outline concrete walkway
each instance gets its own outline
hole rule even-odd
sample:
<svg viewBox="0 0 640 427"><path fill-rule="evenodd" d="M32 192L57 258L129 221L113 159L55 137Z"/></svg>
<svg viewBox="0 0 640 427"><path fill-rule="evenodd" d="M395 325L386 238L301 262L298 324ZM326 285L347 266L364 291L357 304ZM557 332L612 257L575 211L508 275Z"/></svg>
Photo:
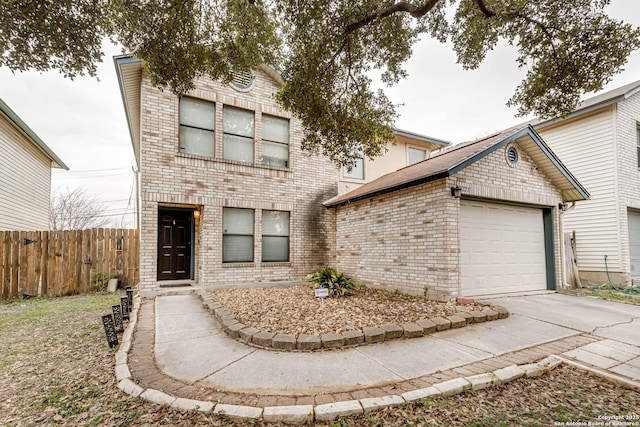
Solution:
<svg viewBox="0 0 640 427"><path fill-rule="evenodd" d="M436 333L420 338L387 342L337 351L306 353L268 351L247 346L227 336L196 295L159 296L143 302L138 313L138 323L128 360L132 381L144 388L162 391L172 396L237 405L251 405L259 407L286 405L320 405L359 399L402 394L448 380L491 372L514 364L521 365L535 362L553 354L572 364L589 369L640 390L640 307L588 298L555 294L502 298L491 301L508 309L511 314L509 318Z"/></svg>
<svg viewBox="0 0 640 427"><path fill-rule="evenodd" d="M503 298L495 301L517 316L542 321L548 324L587 333L603 340L560 354L563 359L574 362L578 365L588 367L602 374L640 384L640 306L590 298L554 294L548 295L514 298Z"/></svg>

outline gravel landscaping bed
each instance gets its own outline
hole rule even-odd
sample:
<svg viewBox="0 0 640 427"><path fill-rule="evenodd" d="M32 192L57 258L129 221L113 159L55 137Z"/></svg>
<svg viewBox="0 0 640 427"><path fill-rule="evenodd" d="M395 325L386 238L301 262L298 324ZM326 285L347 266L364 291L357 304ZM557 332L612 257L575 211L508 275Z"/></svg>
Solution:
<svg viewBox="0 0 640 427"><path fill-rule="evenodd" d="M480 308L477 304L462 305L452 302L438 302L419 297L370 288L358 288L351 297L315 299L313 285L301 285L291 287L278 288L224 289L209 291L212 298L230 311L238 321L261 331L297 335L320 335L328 333L340 333L351 330L360 330L366 327L375 327L388 323L400 325L422 319L450 316L462 311L474 311Z"/></svg>

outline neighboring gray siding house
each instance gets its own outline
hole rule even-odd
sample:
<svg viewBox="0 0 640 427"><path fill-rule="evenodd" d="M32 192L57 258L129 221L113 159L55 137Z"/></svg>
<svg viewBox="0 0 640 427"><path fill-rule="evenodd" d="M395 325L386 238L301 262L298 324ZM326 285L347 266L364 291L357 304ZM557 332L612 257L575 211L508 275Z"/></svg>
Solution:
<svg viewBox="0 0 640 427"><path fill-rule="evenodd" d="M336 215L336 266L359 283L425 295L433 299L448 300L459 297L551 290L562 287L562 262L560 237L561 203L586 200L589 195L530 126L511 129L474 142L453 147L424 161L383 176L357 189L324 202Z"/></svg>
<svg viewBox="0 0 640 427"><path fill-rule="evenodd" d="M578 204L564 214L564 232L576 231L577 260L581 278L586 284L595 285L607 283L621 284L633 278L640 278L640 80L584 101L577 110L566 118L536 123L534 127L562 161L590 191L592 199Z"/></svg>
<svg viewBox="0 0 640 427"><path fill-rule="evenodd" d="M49 230L49 224L51 189L51 167L60 168L67 170L66 166L55 154L19 117L4 101L0 98L0 231L17 230Z"/></svg>

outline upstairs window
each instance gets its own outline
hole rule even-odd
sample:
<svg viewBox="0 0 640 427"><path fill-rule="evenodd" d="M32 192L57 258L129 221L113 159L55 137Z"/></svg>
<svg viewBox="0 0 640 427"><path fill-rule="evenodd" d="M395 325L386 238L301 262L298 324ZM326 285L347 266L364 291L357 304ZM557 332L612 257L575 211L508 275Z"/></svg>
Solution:
<svg viewBox="0 0 640 427"><path fill-rule="evenodd" d="M231 208L223 208L223 262L228 263L234 263L253 262L254 258L254 210L249 209Z"/></svg>
<svg viewBox="0 0 640 427"><path fill-rule="evenodd" d="M289 120L287 119L266 115L262 115L262 163L266 165L285 167L289 167Z"/></svg>
<svg viewBox="0 0 640 427"><path fill-rule="evenodd" d="M179 113L179 152L189 154L213 157L215 153L215 104L207 101L185 97L180 98Z"/></svg>
<svg viewBox="0 0 640 427"><path fill-rule="evenodd" d="M290 223L290 213L285 211L280 211L262 210L262 262L289 262L289 245Z"/></svg>
<svg viewBox="0 0 640 427"><path fill-rule="evenodd" d="M426 150L422 149L412 148L414 147L408 147L407 155L408 157L408 165L411 165L417 163L426 159Z"/></svg>
<svg viewBox="0 0 640 427"><path fill-rule="evenodd" d="M254 129L255 117L254 112L225 106L223 116L224 134L223 155L224 159L232 160L250 163L254 163Z"/></svg>
<svg viewBox="0 0 640 427"><path fill-rule="evenodd" d="M355 163L350 170L347 166L343 166L343 177L353 179L364 180L364 158L363 154L359 154L355 161Z"/></svg>

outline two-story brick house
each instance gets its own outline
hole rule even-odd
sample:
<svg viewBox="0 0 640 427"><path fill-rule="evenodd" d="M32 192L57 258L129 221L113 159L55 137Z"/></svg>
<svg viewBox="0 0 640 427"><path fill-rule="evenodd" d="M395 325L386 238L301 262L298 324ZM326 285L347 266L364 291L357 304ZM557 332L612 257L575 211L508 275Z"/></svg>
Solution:
<svg viewBox="0 0 640 427"><path fill-rule="evenodd" d="M597 285L610 282L617 286L628 282L633 278L640 279L640 80L598 95L581 103L577 110L565 118L535 123L535 128L562 161L589 190L592 196L590 200L578 204L564 214L564 230L576 232L577 260L581 278L586 285Z"/></svg>
<svg viewBox="0 0 640 427"><path fill-rule="evenodd" d="M300 122L279 107L273 96L282 83L281 76L266 66L225 85L203 77L195 82L196 89L182 97L153 87L143 71L143 62L128 56L114 57L140 177L141 221L140 286L143 292L153 293L158 287L189 284L220 286L232 284L300 281L307 274L334 263L335 223L334 212L322 207L322 202L338 194L339 183L358 186L385 172L367 162L366 174L355 176L356 170L340 172L326 157L304 153L300 148L303 132ZM396 158L394 170L429 156L432 150L447 146L447 142L398 130L396 145L390 150Z"/></svg>

